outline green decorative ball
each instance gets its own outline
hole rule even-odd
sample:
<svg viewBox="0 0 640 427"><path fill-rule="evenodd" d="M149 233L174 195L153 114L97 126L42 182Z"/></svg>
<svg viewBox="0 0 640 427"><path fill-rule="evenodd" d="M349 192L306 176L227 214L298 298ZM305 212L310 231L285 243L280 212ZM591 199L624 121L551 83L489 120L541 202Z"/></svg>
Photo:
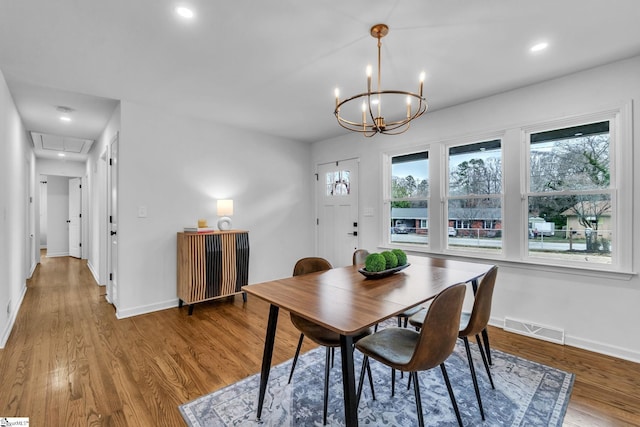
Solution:
<svg viewBox="0 0 640 427"><path fill-rule="evenodd" d="M366 271L371 272L378 272L382 271L386 269L386 260L384 256L378 253L370 253L365 260L365 267Z"/></svg>
<svg viewBox="0 0 640 427"><path fill-rule="evenodd" d="M397 257L393 252L389 251L385 251L380 254L385 258L386 264L386 269L389 269L394 268L398 266L398 261Z"/></svg>
<svg viewBox="0 0 640 427"><path fill-rule="evenodd" d="M396 255L398 263L397 264L398 266L402 266L406 264L407 264L407 256L405 252L403 250L399 249L393 249L391 252Z"/></svg>

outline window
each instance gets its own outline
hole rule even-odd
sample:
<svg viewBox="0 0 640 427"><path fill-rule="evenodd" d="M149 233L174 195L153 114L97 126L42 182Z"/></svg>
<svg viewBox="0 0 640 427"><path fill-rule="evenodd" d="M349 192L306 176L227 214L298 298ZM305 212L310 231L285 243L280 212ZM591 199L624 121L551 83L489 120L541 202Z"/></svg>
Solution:
<svg viewBox="0 0 640 427"><path fill-rule="evenodd" d="M448 184L446 194L446 206L448 237L448 248L455 249L499 253L502 248L502 169L501 140L498 139L475 143L448 147Z"/></svg>
<svg viewBox="0 0 640 427"><path fill-rule="evenodd" d="M612 141L611 131L613 121L607 120L567 127L527 133L528 153L528 169L525 201L529 227L526 232L528 239L527 251L529 256L556 260L561 263L566 262L590 264L612 264L612 249L615 236L613 227L616 210L614 194L616 190L611 153Z"/></svg>
<svg viewBox="0 0 640 427"><path fill-rule="evenodd" d="M428 245L428 208L429 186L428 176L429 172L428 151L410 153L404 153L387 157L388 163L388 172L389 179L387 193L385 197L385 204L388 208L388 217L386 221L388 225L388 241L394 243L424 246Z"/></svg>
<svg viewBox="0 0 640 427"><path fill-rule="evenodd" d="M326 196L345 196L350 194L351 191L350 171L346 170L342 170L340 171L333 171L326 173Z"/></svg>

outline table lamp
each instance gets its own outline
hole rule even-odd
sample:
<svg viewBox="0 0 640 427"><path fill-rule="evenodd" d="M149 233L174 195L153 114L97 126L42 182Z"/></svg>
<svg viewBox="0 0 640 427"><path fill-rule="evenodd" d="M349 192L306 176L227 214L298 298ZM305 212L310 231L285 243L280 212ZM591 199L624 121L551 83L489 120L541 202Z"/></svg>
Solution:
<svg viewBox="0 0 640 427"><path fill-rule="evenodd" d="M217 200L217 213L219 217L220 217L217 224L220 231L226 231L231 229L231 219L228 217L233 215L233 200L227 199L222 200Z"/></svg>

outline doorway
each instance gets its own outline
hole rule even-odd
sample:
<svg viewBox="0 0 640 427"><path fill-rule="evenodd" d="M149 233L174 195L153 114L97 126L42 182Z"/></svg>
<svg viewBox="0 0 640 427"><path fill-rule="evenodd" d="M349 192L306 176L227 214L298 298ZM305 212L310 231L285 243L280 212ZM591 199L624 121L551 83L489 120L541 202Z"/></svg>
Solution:
<svg viewBox="0 0 640 427"><path fill-rule="evenodd" d="M348 159L318 165L317 194L317 229L318 255L330 261L335 268L352 264L352 253L359 247L358 224L358 173L359 159Z"/></svg>
<svg viewBox="0 0 640 427"><path fill-rule="evenodd" d="M81 192L82 178L76 177L49 175L42 175L40 181L40 249L46 249L46 257L55 257L70 256L78 258L82 257L81 233L82 207L82 196Z"/></svg>

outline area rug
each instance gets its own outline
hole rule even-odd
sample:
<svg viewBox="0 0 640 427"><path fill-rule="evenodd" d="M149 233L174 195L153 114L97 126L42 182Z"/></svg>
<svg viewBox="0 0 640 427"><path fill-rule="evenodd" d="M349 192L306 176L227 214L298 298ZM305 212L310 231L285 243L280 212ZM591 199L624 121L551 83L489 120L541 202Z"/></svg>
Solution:
<svg viewBox="0 0 640 427"><path fill-rule="evenodd" d="M454 353L445 363L452 384L464 426L561 426L573 386L575 375L492 349L492 372L495 390L490 385L476 345L471 344L486 418L483 423L480 414L463 345L459 342ZM325 355L324 348L316 348L301 356L296 367L292 384L287 384L291 361L272 367L260 422L256 420L257 397L259 386L259 373L183 405L179 408L187 424L192 427L227 426L322 426L324 365ZM417 420L413 388L407 389L407 376L396 375L396 392L393 398L390 392L391 372L389 368L371 360L376 400L372 400L370 389L366 381L358 411L359 425L376 426L416 426ZM457 426L457 422L440 369L419 373L424 418L426 426ZM339 350L336 350L335 365L331 371L327 425L344 426L344 405ZM355 351L355 367L357 376L361 365L361 354Z"/></svg>

